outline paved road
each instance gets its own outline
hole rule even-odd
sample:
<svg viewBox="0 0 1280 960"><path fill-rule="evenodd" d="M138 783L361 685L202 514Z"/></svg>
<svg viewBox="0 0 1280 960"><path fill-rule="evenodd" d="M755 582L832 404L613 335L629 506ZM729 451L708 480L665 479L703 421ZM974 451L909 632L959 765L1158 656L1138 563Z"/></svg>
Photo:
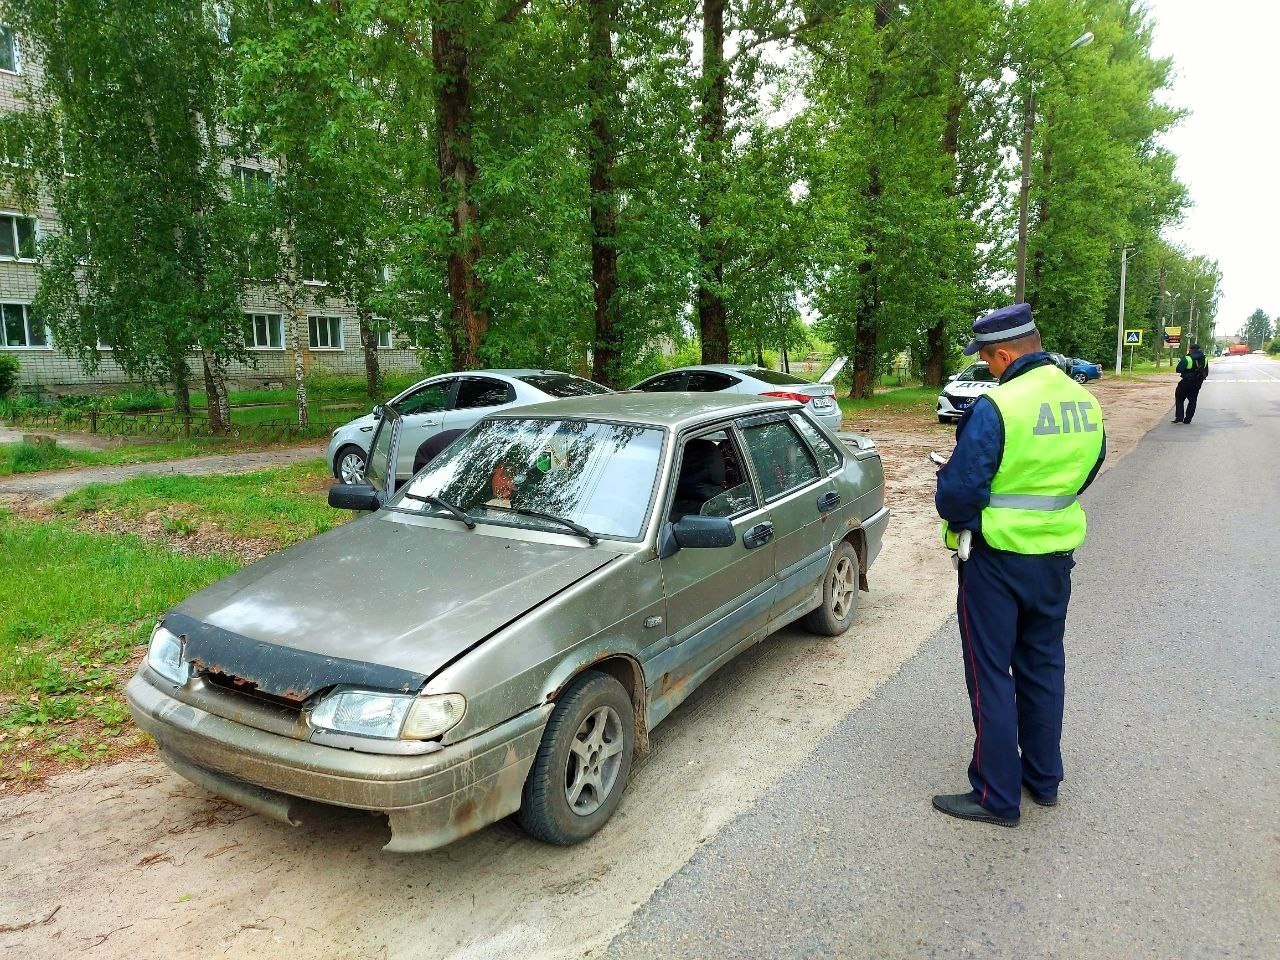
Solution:
<svg viewBox="0 0 1280 960"><path fill-rule="evenodd" d="M1280 364L1251 357L1216 362L1192 427L1163 423L1086 495L1091 537L1079 554L1068 639L1067 774L1060 807L1048 811L1027 803L1020 827L1010 830L949 820L929 810L928 795L964 788L971 733L954 618L867 704L847 716L803 763L709 842L642 907L608 949L613 957L981 957L986 958L1275 957L1280 939L1277 875L1280 583Z"/></svg>
<svg viewBox="0 0 1280 960"><path fill-rule="evenodd" d="M220 454L125 465L63 469L25 474L16 474L0 479L0 494L31 496L38 500L57 499L92 483L117 483L137 476L174 474L199 475L244 473L300 461L321 458L324 454L324 445L310 444L228 454Z"/></svg>

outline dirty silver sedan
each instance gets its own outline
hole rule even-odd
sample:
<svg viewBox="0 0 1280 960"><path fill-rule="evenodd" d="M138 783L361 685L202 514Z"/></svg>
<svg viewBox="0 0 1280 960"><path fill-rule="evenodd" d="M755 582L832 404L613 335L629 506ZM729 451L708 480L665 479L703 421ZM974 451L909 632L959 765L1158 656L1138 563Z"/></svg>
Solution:
<svg viewBox="0 0 1280 960"><path fill-rule="evenodd" d="M398 419L390 410L373 445L369 486L335 486L330 502L374 512L223 579L167 613L155 630L146 662L127 689L132 712L177 772L208 790L292 824L299 798L387 814L392 834L388 851L431 850L513 813L533 836L558 844L578 843L602 828L622 799L634 754L647 749L649 732L723 664L793 620L824 636L849 628L887 522L880 457L868 438L830 433L794 402L698 394L628 394L565 400L489 416L400 489L380 483L378 463L394 462Z"/></svg>

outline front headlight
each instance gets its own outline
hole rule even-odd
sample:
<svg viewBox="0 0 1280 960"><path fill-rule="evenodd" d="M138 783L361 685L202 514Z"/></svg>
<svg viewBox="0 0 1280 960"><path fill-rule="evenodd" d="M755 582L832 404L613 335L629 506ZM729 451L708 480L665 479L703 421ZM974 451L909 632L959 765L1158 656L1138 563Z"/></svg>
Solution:
<svg viewBox="0 0 1280 960"><path fill-rule="evenodd" d="M348 689L336 691L327 696L310 712L311 726L338 732L381 739L429 739L440 736L459 722L465 711L465 698L457 694L418 696Z"/></svg>
<svg viewBox="0 0 1280 960"><path fill-rule="evenodd" d="M180 638L161 625L157 625L151 637L147 658L147 662L151 669L164 678L178 685L184 685L188 681L190 673L189 665L182 660L182 644Z"/></svg>

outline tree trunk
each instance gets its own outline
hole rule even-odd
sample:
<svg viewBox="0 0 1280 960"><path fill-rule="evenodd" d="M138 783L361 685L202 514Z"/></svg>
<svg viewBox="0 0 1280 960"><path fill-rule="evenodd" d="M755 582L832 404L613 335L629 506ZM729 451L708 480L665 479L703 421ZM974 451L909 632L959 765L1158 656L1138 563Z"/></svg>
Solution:
<svg viewBox="0 0 1280 960"><path fill-rule="evenodd" d="M173 360L172 367L172 375L174 387L175 403L175 410L177 414L190 417L191 411L189 378L190 372L184 357L178 357Z"/></svg>
<svg viewBox="0 0 1280 960"><path fill-rule="evenodd" d="M618 111L612 40L615 0L588 0L588 43L590 66L589 84L591 107L590 134L590 210L592 230L592 277L594 300L594 345L592 359L592 378L610 387L619 387L621 357L621 326L617 296L617 232L618 202L614 180L617 144L611 122Z"/></svg>
<svg viewBox="0 0 1280 960"><path fill-rule="evenodd" d="M441 17L432 25L432 55L439 79L437 99L438 170L443 200L451 207L451 242L448 256L447 285L450 301L450 337L455 369L472 369L481 366L481 350L488 327L488 318L481 304L484 287L475 272L480 253L477 206L471 196L471 186L477 174L472 148L472 130L474 119L470 51L459 23L451 23ZM459 0L444 4L451 17L460 19L467 14L459 10Z"/></svg>
<svg viewBox="0 0 1280 960"><path fill-rule="evenodd" d="M859 399L870 399L874 392L878 354L878 281L875 273L874 258L875 236L868 237L868 252L857 267L860 275L859 291L855 321L856 326L851 397ZM877 122L876 116L885 83L883 72L878 61L870 73L868 88L868 105L872 124ZM884 192L878 164L873 161L869 166L867 186L864 191L868 208L874 210ZM874 14L873 25L877 36L886 29L899 4L897 0L877 0Z"/></svg>
<svg viewBox="0 0 1280 960"><path fill-rule="evenodd" d="M1042 149L1042 176L1037 204L1036 223L1037 244L1031 255L1032 266L1030 272L1029 292L1026 301L1033 311L1037 308L1040 292L1044 260L1043 249L1044 230L1050 214L1047 199L1052 166L1052 153L1050 145L1046 136ZM1046 131L1051 128L1054 122L1054 112L1050 110L1042 127Z"/></svg>
<svg viewBox="0 0 1280 960"><path fill-rule="evenodd" d="M946 369L947 323L945 317L926 330L926 354L922 381L925 387L940 388L944 385ZM952 162L952 175L948 181L948 196L955 197L958 189L954 169L957 165L960 126L965 104L963 100L957 99L950 102L947 109L942 140L942 151ZM955 81L959 89L959 77Z"/></svg>
<svg viewBox="0 0 1280 960"><path fill-rule="evenodd" d="M378 355L377 334L373 327L371 311L365 303L357 302L356 309L365 370L367 391L369 398L376 401L381 397L381 376Z"/></svg>
<svg viewBox="0 0 1280 960"><path fill-rule="evenodd" d="M701 241L701 269L697 294L697 304L703 363L726 363L729 358L727 311L723 296L725 243L718 235L717 217L713 209L719 198L718 184L723 175L723 144L726 126L727 67L724 48L726 0L703 0L701 147L699 226Z"/></svg>
<svg viewBox="0 0 1280 960"><path fill-rule="evenodd" d="M309 424L309 412L305 373L305 359L304 352L307 334L306 330L307 320L305 312L299 309L295 301L289 304L291 335L294 360L295 392L297 411L297 427L304 430Z"/></svg>
<svg viewBox="0 0 1280 960"><path fill-rule="evenodd" d="M221 371L217 369L216 362L211 363L209 351L202 349L202 363L207 405L209 427L211 434L220 435L227 433L229 429L229 417L224 406L226 395L225 379L221 375Z"/></svg>

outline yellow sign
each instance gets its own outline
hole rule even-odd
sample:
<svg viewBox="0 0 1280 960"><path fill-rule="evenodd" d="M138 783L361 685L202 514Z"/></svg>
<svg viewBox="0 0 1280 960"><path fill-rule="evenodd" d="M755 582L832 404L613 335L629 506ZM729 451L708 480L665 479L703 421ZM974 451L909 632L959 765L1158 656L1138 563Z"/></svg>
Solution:
<svg viewBox="0 0 1280 960"><path fill-rule="evenodd" d="M1139 329L1126 329L1124 332L1124 344L1127 346L1138 346L1142 345L1143 339L1143 330Z"/></svg>
<svg viewBox="0 0 1280 960"><path fill-rule="evenodd" d="M1165 332L1166 336L1173 337L1177 337L1181 335L1181 326L1165 326Z"/></svg>

